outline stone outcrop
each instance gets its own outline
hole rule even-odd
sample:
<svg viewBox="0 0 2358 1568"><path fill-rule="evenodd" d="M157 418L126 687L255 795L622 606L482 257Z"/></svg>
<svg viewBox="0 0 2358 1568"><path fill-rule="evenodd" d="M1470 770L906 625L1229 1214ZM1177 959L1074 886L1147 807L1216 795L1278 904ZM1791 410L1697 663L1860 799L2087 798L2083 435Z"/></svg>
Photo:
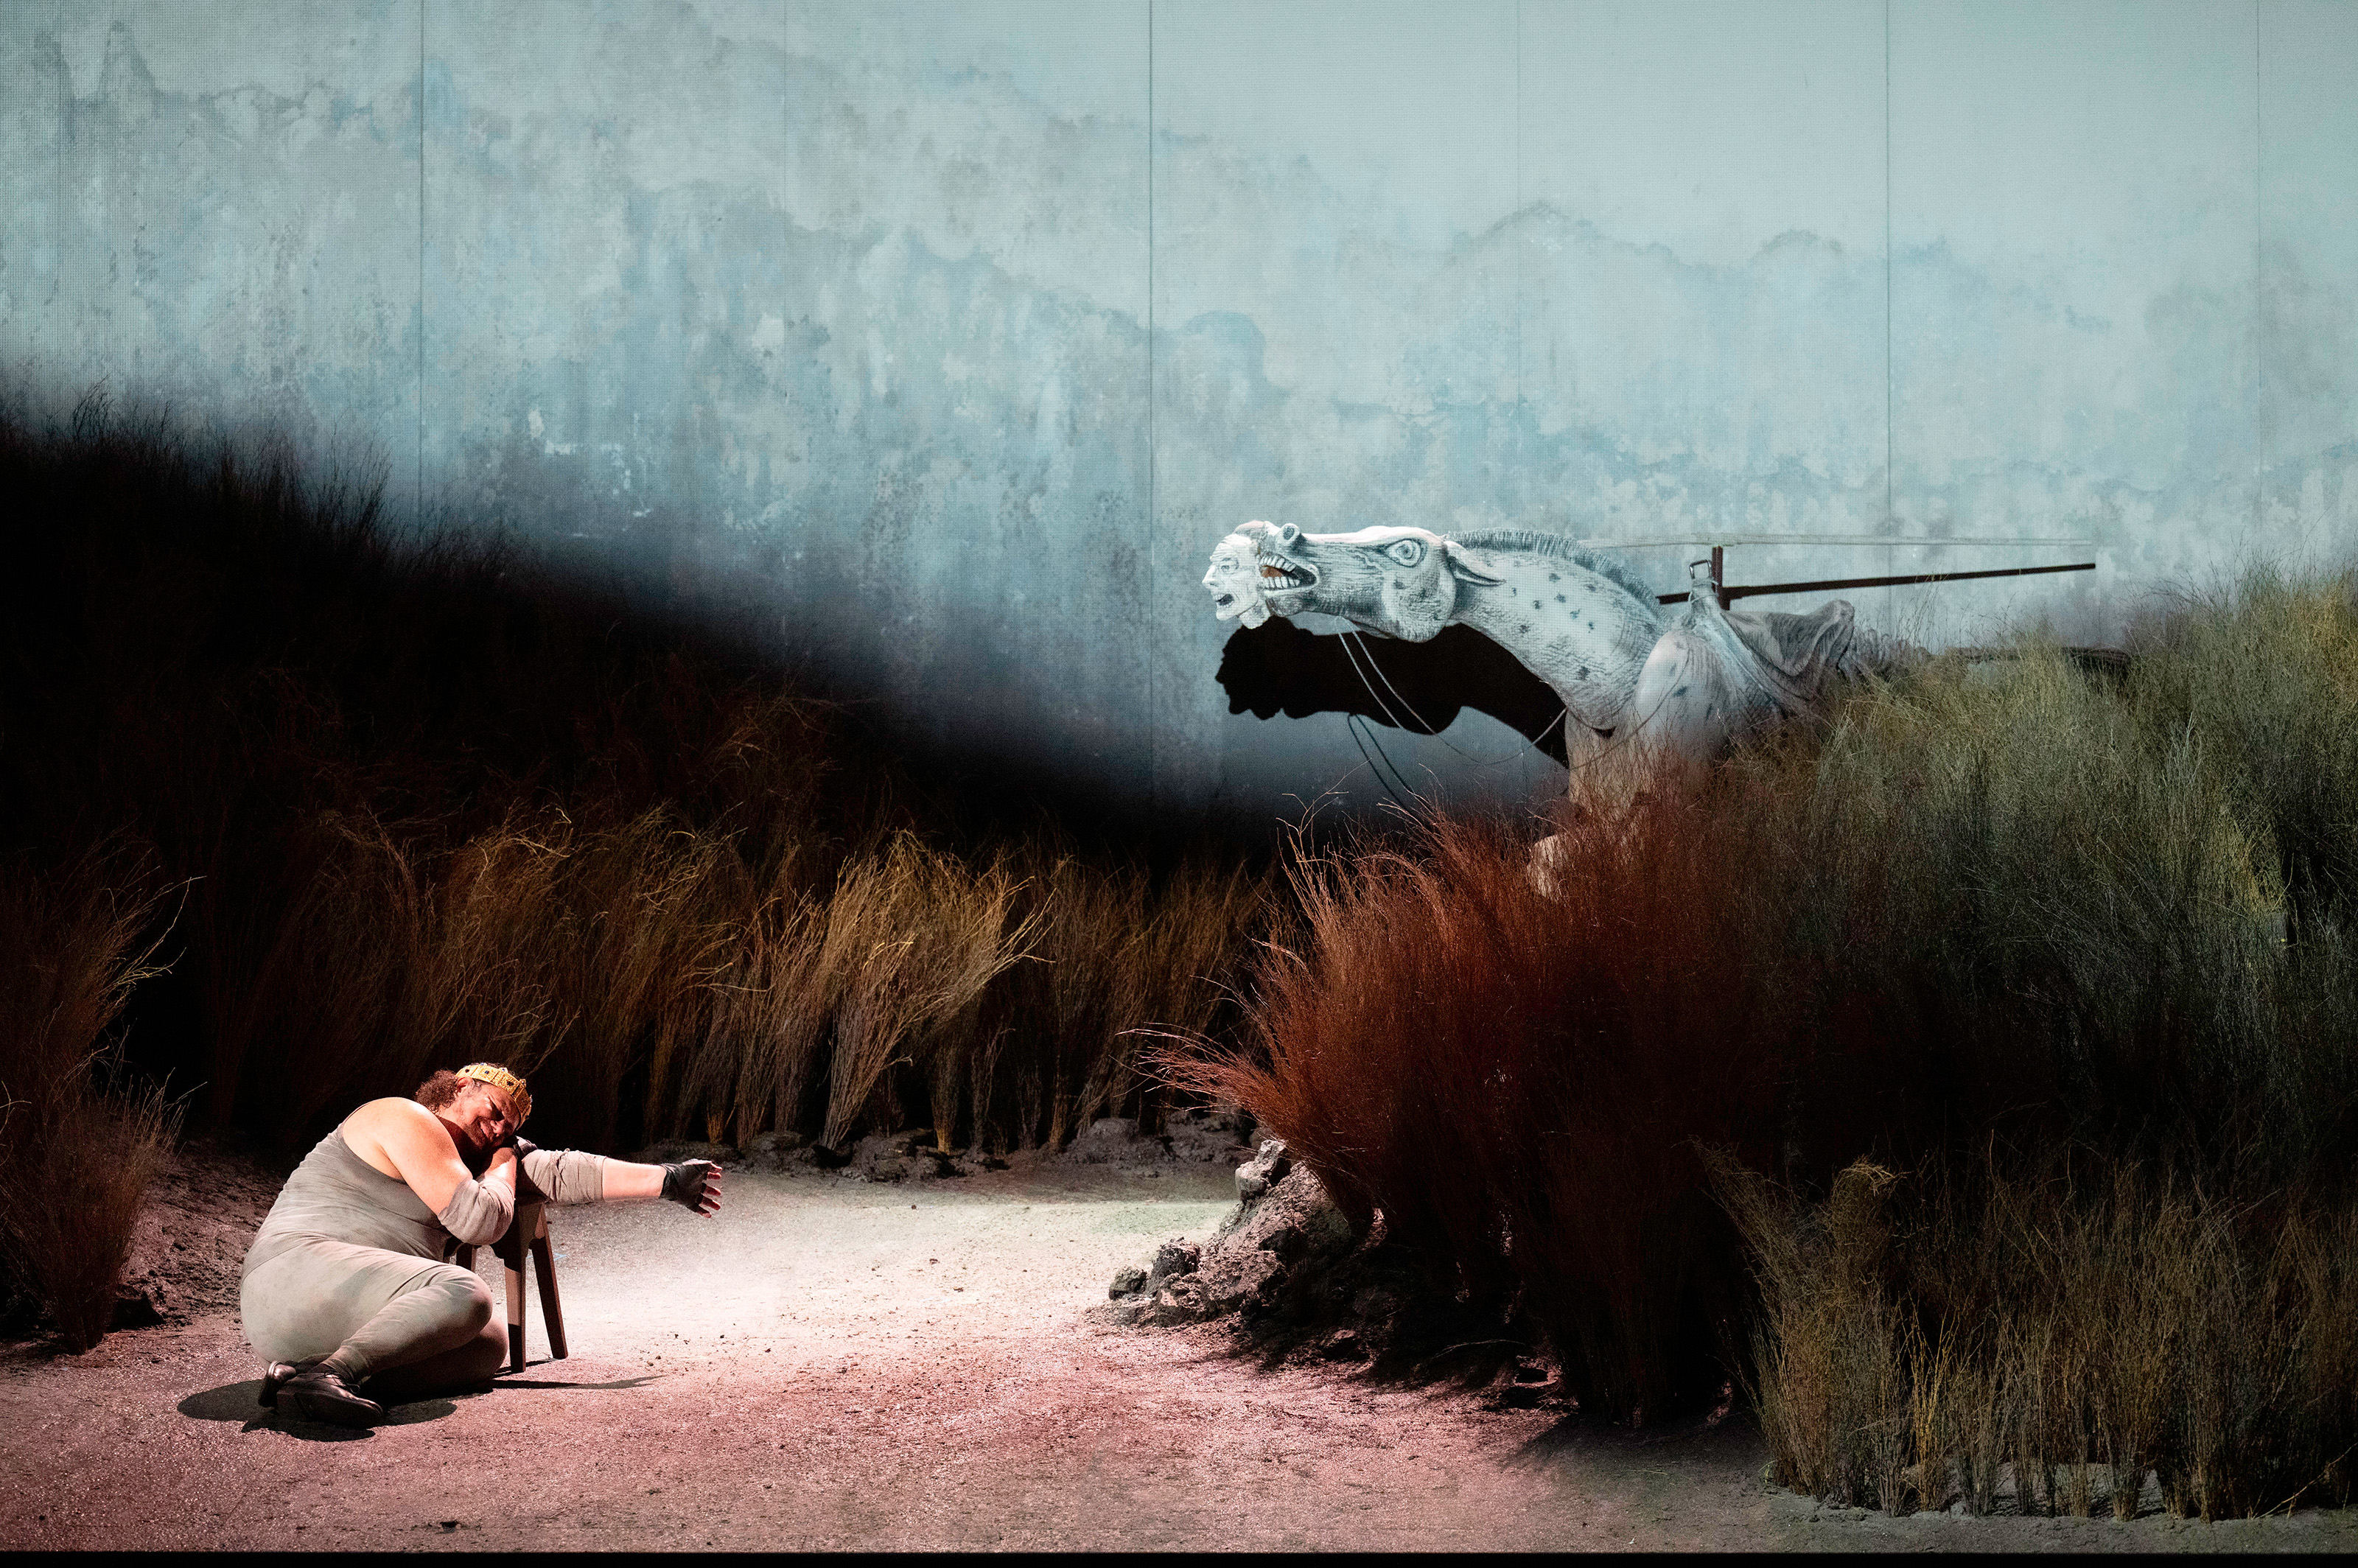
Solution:
<svg viewBox="0 0 2358 1568"><path fill-rule="evenodd" d="M1293 1160L1282 1141L1270 1139L1235 1170L1238 1203L1212 1236L1198 1244L1177 1238L1161 1244L1147 1266L1124 1269L1110 1282L1108 1302L1090 1312L1100 1323L1144 1328L1223 1322L1260 1353L1303 1354L1334 1362L1387 1361L1416 1374L1444 1368L1453 1376L1492 1376L1494 1398L1503 1404L1530 1403L1554 1390L1527 1328L1515 1323L1515 1306L1478 1303L1390 1240L1380 1212L1365 1234L1356 1232L1310 1169Z"/></svg>
<svg viewBox="0 0 2358 1568"><path fill-rule="evenodd" d="M1281 1141L1271 1139L1238 1172L1238 1206L1210 1239L1200 1246L1176 1238L1161 1244L1148 1270L1127 1270L1114 1279L1107 1314L1119 1323L1168 1325L1239 1314L1250 1318L1274 1310L1283 1296L1352 1252L1358 1239L1310 1170L1293 1163Z"/></svg>
<svg viewBox="0 0 2358 1568"><path fill-rule="evenodd" d="M1236 1174L1237 1194L1240 1203L1250 1203L1262 1197L1292 1171L1292 1162L1282 1141L1268 1139L1251 1160L1238 1168Z"/></svg>

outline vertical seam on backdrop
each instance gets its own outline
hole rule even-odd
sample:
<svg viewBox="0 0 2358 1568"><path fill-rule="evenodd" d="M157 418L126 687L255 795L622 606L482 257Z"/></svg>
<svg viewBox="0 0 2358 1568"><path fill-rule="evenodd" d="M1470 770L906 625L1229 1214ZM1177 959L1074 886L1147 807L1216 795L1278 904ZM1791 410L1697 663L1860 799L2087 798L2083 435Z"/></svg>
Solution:
<svg viewBox="0 0 2358 1568"><path fill-rule="evenodd" d="M1519 511L1528 507L1531 492L1529 457L1524 445L1525 414L1524 335L1526 305L1522 260L1531 242L1524 210L1525 203L1523 168L1524 104L1523 58L1524 23L1522 0L1515 0L1514 80L1515 150L1514 180L1515 262L1516 425L1516 476L1518 482ZM1519 787L1530 791L1531 773L1529 759L1535 747L1527 745L1517 752ZM1565 744L1569 757L1570 739L1567 731ZM1563 720L1569 725L1568 707Z"/></svg>
<svg viewBox="0 0 2358 1568"><path fill-rule="evenodd" d="M781 0L782 18L782 79L781 87L782 153L780 200L781 232L781 265L780 295L782 320L790 319L790 292L784 282L784 274L790 265L792 233L791 198L793 162L792 120L789 84L791 81L792 0ZM789 370L782 356L782 373ZM808 656L797 650L797 657Z"/></svg>
<svg viewBox="0 0 2358 1568"><path fill-rule="evenodd" d="M1893 276L1892 153L1891 0L1884 0L1885 112L1886 279L1887 288L1886 338L1886 499L1885 525L1887 534L1894 525L1894 434ZM1893 557L1887 549L1887 575L1894 574Z"/></svg>
<svg viewBox="0 0 2358 1568"><path fill-rule="evenodd" d="M1148 735L1145 793L1151 811L1157 794L1155 738L1159 731L1158 670L1161 639L1152 634L1162 620L1153 611L1159 585L1156 568L1159 536L1155 353L1155 192L1154 45L1155 19L1153 0L1146 0L1146 290L1145 330L1148 452L1147 457L1148 496L1145 559L1150 634L1147 651Z"/></svg>
<svg viewBox="0 0 2358 1568"><path fill-rule="evenodd" d="M416 384L416 442L413 505L413 528L422 533L424 499L423 480L423 428L426 363L427 304L426 300L427 91L427 10L431 0L419 0L418 56L419 168L418 177L417 354Z"/></svg>
<svg viewBox="0 0 2358 1568"><path fill-rule="evenodd" d="M62 291L68 232L67 160L68 117L67 103L70 91L70 77L64 49L64 24L60 14L58 30L53 38L57 65L55 75L58 146L55 207L52 239L54 253L49 305L54 308Z"/></svg>

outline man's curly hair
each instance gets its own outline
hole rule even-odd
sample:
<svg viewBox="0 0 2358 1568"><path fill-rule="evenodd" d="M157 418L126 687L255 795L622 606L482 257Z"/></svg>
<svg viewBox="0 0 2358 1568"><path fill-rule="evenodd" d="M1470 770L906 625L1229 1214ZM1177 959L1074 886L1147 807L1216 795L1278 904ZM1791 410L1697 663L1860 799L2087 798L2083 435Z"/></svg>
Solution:
<svg viewBox="0 0 2358 1568"><path fill-rule="evenodd" d="M418 1086L412 1098L428 1109L438 1111L449 1106L460 1093L476 1081L460 1077L454 1070L438 1070Z"/></svg>

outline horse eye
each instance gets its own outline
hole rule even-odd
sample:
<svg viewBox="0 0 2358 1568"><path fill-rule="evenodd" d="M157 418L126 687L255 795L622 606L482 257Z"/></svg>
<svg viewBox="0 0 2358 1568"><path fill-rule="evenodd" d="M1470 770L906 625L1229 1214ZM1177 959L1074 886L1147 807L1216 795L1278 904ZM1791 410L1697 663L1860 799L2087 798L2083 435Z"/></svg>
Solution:
<svg viewBox="0 0 2358 1568"><path fill-rule="evenodd" d="M1413 540L1401 540L1389 546L1387 553L1394 559L1403 565L1414 565L1422 558L1422 547L1420 542Z"/></svg>

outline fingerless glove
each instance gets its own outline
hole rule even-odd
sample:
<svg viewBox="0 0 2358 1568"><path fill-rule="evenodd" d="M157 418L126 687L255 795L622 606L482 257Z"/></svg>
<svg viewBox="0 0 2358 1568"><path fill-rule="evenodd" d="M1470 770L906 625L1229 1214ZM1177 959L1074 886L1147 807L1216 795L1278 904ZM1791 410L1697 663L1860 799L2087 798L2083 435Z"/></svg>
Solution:
<svg viewBox="0 0 2358 1568"><path fill-rule="evenodd" d="M682 1205L693 1213L700 1213L705 1195L707 1173L716 1168L715 1162L702 1160L689 1160L664 1165L665 1175L661 1197Z"/></svg>

